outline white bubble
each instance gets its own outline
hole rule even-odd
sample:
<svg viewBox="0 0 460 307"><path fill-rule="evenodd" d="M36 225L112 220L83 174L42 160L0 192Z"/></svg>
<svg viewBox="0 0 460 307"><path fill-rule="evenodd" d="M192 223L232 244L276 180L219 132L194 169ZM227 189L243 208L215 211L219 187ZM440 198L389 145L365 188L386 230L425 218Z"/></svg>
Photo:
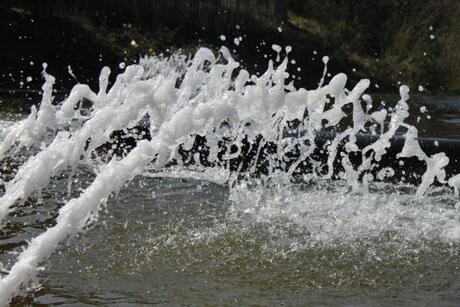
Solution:
<svg viewBox="0 0 460 307"><path fill-rule="evenodd" d="M221 41L225 41L226 40L226 36L225 35L221 35L220 38Z"/></svg>
<svg viewBox="0 0 460 307"><path fill-rule="evenodd" d="M136 41L135 40L131 40L131 44L130 42L131 46L136 46Z"/></svg>
<svg viewBox="0 0 460 307"><path fill-rule="evenodd" d="M272 48L273 50L278 53L281 52L282 49L281 46L274 44L273 43Z"/></svg>

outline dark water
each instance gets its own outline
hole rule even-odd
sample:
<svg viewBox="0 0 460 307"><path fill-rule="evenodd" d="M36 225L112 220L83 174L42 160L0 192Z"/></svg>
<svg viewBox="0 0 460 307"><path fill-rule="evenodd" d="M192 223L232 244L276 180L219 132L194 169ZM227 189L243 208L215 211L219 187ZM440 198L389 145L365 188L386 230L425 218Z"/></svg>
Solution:
<svg viewBox="0 0 460 307"><path fill-rule="evenodd" d="M71 306L94 305L134 306L155 304L170 306L236 305L265 306L277 305L296 306L455 306L460 305L460 206L450 190L436 187L427 198L420 200L413 199L414 187L385 185L376 187L369 195L351 194L340 182L322 182L311 184L287 185L281 181L271 187L238 185L232 188L205 180L198 180L197 174L170 172L164 174L146 173L130 183L109 200L99 216L99 221L90 225L86 231L67 241L46 262L33 289L14 299L14 305L60 305ZM93 175L82 169L74 182L71 196L67 191L67 173L56 179L42 195L35 195L8 217L6 226L0 232L0 261L7 271L26 242L54 224L57 211L70 197L74 197L92 180ZM423 135L460 138L460 99L440 99L427 101L420 99L414 102L414 111L425 105L428 111L419 122ZM7 125L25 114L17 109L24 107L19 100L13 115L10 108L0 112L3 124ZM201 174L200 178L213 178L210 174ZM15 100L8 99L9 106L14 105ZM432 115L432 120L426 120L426 114Z"/></svg>
<svg viewBox="0 0 460 307"><path fill-rule="evenodd" d="M265 203L258 207L252 201L255 192L233 192L247 201L238 201L227 188L211 183L193 180L144 177L134 181L108 202L100 217L100 221L90 229L67 242L46 262L40 275L38 288L15 300L16 304L113 305L251 305L255 306L286 305L370 306L379 305L431 305L436 303L455 306L460 303L459 243L443 240L437 229L443 228L443 218L459 227L460 220L448 216L458 214L454 200L432 195L427 204L421 202L411 203L406 196L398 197L394 207L376 203L376 198L355 197L362 204L357 207L352 203L353 197L346 197L345 204L332 200L342 194L342 190L328 191L333 196L325 201L331 205L311 202L316 192L295 188L286 203L276 199L276 192L271 200L289 213L248 212L248 208L268 209L271 205ZM64 194L58 187L39 205L31 201L18 211L4 230L0 258L3 264L11 264L24 242L49 227ZM351 223L351 227L338 226L337 223ZM391 219L398 221L389 226L384 225ZM327 229L336 226L341 233ZM437 215L437 207L446 211ZM369 216L367 209L376 209ZM348 203L350 208L339 209ZM372 214L379 216L373 222ZM379 210L374 206L386 206Z"/></svg>

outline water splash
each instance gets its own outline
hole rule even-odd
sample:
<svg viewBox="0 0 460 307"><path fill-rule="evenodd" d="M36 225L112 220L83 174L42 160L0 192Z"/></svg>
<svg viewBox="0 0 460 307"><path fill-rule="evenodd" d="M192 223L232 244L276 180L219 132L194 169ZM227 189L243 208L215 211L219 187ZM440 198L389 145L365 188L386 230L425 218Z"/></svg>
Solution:
<svg viewBox="0 0 460 307"><path fill-rule="evenodd" d="M234 194L236 204L260 203L260 191L272 186L274 193L266 193L264 207L252 206L240 209L259 218L272 215L293 217L309 213L317 223L307 225L319 241L342 240L345 233L362 236L366 233L376 236L388 229L381 223L354 231L363 218L396 217L387 221L387 226L397 222L397 213L404 210L403 216L419 214L415 206L404 208L397 205L381 208L365 206L369 203L379 203L369 191L373 183L395 174L391 168L379 169L379 163L390 147L390 139L401 129L406 130L406 141L398 158L416 157L427 164L416 196L421 198L435 181L446 183L445 167L450 161L444 153L427 156L418 144L416 128L407 124L409 91L405 85L400 88L400 100L392 111L364 109L362 103L372 104L365 92L371 82L363 79L351 90L346 89L347 75L338 74L325 84L326 69L316 90L297 89L289 81L287 56L281 60L282 47L274 46L279 66L269 61L267 71L259 78L240 67L224 46L217 57L210 49L202 48L190 59L179 53L167 58L162 57L142 58L137 65L128 66L109 89L110 69L101 70L98 93L81 84L74 87L66 100L53 105L52 90L54 79L44 71L45 81L43 99L39 109L33 108L29 117L8 129L0 145L0 158L21 154L29 147L41 147L40 151L21 165L14 179L6 184L5 192L0 201L0 220L4 220L17 204L48 186L53 177L83 165L92 166L99 156L99 148L110 141L114 132L138 126L147 119L149 139L139 140L132 150L95 167L96 178L78 197L70 200L60 210L55 225L32 240L5 277L0 280L0 304L5 304L37 275L39 267L64 239L77 233L96 220L100 205L133 178L149 169L162 171L172 163L185 170L190 163L207 178L206 171L223 168L227 171L215 180L228 183ZM333 178L342 179L354 192L332 193L326 189L297 196L311 198L310 206L279 208L283 201L271 201L266 197L283 197L284 190L292 181L292 177L309 168L308 179L324 183ZM348 209L339 221L350 220L350 224L325 223L321 227L321 214L310 214L330 210L340 213L340 207L353 206L359 211L369 213L354 219ZM458 223L440 212L435 218L446 223L430 236L458 241ZM261 171L263 186L254 193L244 189L247 181L240 179L253 177L255 169ZM330 142L319 146L316 141L321 130L341 129ZM377 135L377 140L361 149L357 144L357 137L361 132ZM352 109L352 125L345 125L347 107ZM456 175L448 181L458 192L460 181ZM186 155L197 143L197 149L187 163ZM393 194L386 200L391 203L400 198ZM91 107L85 108L82 100L91 101ZM327 234L316 230L326 228L332 230ZM354 162L356 154L362 156L359 163ZM424 228L414 235L425 236ZM427 209L422 216L437 210ZM323 203L323 208L316 208L318 202ZM252 155L241 159L247 152ZM324 157L316 156L319 150Z"/></svg>

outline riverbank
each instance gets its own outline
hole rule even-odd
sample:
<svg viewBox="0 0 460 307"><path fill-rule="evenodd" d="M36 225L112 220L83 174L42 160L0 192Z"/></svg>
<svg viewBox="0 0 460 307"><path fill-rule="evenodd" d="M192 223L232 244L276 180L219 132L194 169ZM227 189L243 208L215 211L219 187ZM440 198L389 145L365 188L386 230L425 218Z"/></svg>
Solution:
<svg viewBox="0 0 460 307"><path fill-rule="evenodd" d="M48 63L48 71L57 77L56 90L67 90L79 81L96 87L98 71L106 64L116 73L126 64L134 63L141 55L167 53L180 49L186 54L193 54L198 46L218 47L226 45L251 73L262 73L266 69L267 59L277 57L271 47L272 43L294 46L290 57L296 61L289 70L295 85L309 88L316 87L323 70L323 56L329 56L328 68L331 75L342 71L348 75L351 85L362 78L369 78L373 83L371 89L376 92L395 92L399 84L408 84L415 93L419 90L427 94L455 95L460 93L460 56L455 53L460 36L452 16L459 6L454 3L450 4L452 13L439 8L421 22L420 17L426 15L427 7L419 14L409 14L402 9L393 16L387 12L392 1L382 1L380 16L376 9L364 14L366 6L349 5L347 10L339 4L332 8L328 2L311 6L312 1L299 2L289 1L288 23L270 33L262 35L246 35L243 29L236 29L231 33L223 33L226 40L221 40L220 35L210 34L205 29L163 28L154 32L133 22L115 22L106 16L96 20L83 12L68 11L55 7L18 5L9 7L0 5L1 40L7 48L0 49L0 89L12 89L39 90L42 83L40 76L43 62ZM400 15L406 16L398 23L391 21ZM379 20L389 16L391 20L379 24ZM336 21L328 20L327 16Z"/></svg>

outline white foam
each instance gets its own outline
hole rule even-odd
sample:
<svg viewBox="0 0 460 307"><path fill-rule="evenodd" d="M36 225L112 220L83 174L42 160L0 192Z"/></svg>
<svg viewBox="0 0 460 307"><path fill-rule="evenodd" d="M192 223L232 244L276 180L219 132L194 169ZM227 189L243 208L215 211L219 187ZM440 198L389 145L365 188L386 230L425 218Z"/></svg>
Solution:
<svg viewBox="0 0 460 307"><path fill-rule="evenodd" d="M277 145L276 155L263 157L268 160L271 180L289 178L304 159L318 166L315 170L328 167L326 177L314 172L313 177L332 178L340 141L346 141L345 149L340 158L345 171L341 176L355 192L362 193L362 198L346 193L330 193L325 190L313 193L287 194L280 190L260 208L240 198L247 197L249 201L255 196L236 185L236 204L245 212L256 212L258 216L284 215L294 218L299 215L311 215L312 221L305 224L320 240L342 239L345 234L359 236L367 234L376 235L388 229L392 216L412 216L418 212L415 207L405 208L399 205L400 195L390 195L386 199L392 206L368 206L381 201L374 195L367 192L374 179L370 172L374 165L378 163L390 145L389 141L399 129L407 129L406 142L399 157L417 157L428 165L416 195L422 198L434 181L446 182L444 167L450 162L442 152L428 157L420 148L415 127L407 125L409 90L405 85L400 87L401 99L393 110L389 124L385 128L386 111L370 112L371 108L363 109L362 98L369 104L372 100L369 96L363 96L370 85L370 80L361 80L350 92L346 87L347 78L345 74L337 74L326 84L328 57L322 58L326 68L316 90L297 89L287 82L288 53L292 50L286 47L286 57L281 61L281 46L273 45L279 66L269 61L267 70L261 77L252 76L233 59L229 50L223 46L218 57L209 49L201 47L190 61L180 53L167 58L160 57L142 58L138 64L128 66L109 89L108 84L110 69L105 67L100 73L98 93L82 83L75 86L67 99L55 107L52 103L52 89L54 78L45 73L44 95L39 110L33 108L30 116L9 129L7 135L0 144L0 159L44 142L45 146L21 166L15 178L7 184L5 193L0 200L0 218L5 218L17 202L46 187L53 178L69 167L73 168L80 164L89 164L98 147L109 141L112 132L135 126L148 115L152 141L142 140L124 159L115 158L97 170L96 180L77 197L67 202L61 209L55 225L34 239L20 255L7 276L0 280L0 304L6 304L19 289L36 275L38 267L57 247L60 241L82 230L90 222L96 220L99 207L114 192L122 188L127 181L143 172L149 166L160 173L170 160L183 158L177 153L181 144L193 145L195 135L206 136L210 150L209 161L216 161L219 140L230 138L237 151L225 153L223 160L239 157L245 137L253 141L256 135L262 137L252 168L257 164L261 147L269 142ZM327 148L328 158L327 165L322 165L312 157L315 147L316 132L325 128L341 126L346 115L342 109L349 105L352 109L353 123L338 134ZM438 230L432 227L433 237L457 238L458 222L439 214L436 218L445 222ZM356 134L368 131L369 124L381 125L379 139L361 150L356 143ZM291 120L298 120L304 133L300 138L283 139L285 129ZM295 148L299 148L302 157L284 173L279 170L285 166L285 158ZM333 221L321 222L321 214L327 207L341 215L340 224ZM349 154L359 152L365 157L361 165L355 168L350 161ZM234 184L238 174L227 174L216 179L221 184L225 179ZM91 107L83 114L81 99L91 101ZM414 224L416 235L425 235L422 224ZM425 215L434 215L431 209L416 216L423 221ZM455 177L448 182L458 191L458 181ZM377 178L385 178L393 173L388 169ZM279 201L278 197L288 197L289 206ZM319 232L315 227L326 227L327 232ZM208 179L216 177L203 172ZM304 118L305 108L309 115Z"/></svg>
<svg viewBox="0 0 460 307"><path fill-rule="evenodd" d="M424 200L416 200L409 194L389 193L383 184L378 191L369 193L348 193L348 187L339 185L329 184L328 190L319 186L314 186L307 190L301 190L283 185L276 185L269 188L249 186L242 183L231 191L232 208L238 219L247 219L251 222L271 222L282 219L283 223L295 225L304 233L308 235L304 240L311 246L317 245L331 247L338 245L352 245L363 241L371 242L387 235L392 234L391 244L399 244L403 247L409 242L429 242L458 243L460 239L460 219L458 208L448 204L440 204L436 197Z"/></svg>

